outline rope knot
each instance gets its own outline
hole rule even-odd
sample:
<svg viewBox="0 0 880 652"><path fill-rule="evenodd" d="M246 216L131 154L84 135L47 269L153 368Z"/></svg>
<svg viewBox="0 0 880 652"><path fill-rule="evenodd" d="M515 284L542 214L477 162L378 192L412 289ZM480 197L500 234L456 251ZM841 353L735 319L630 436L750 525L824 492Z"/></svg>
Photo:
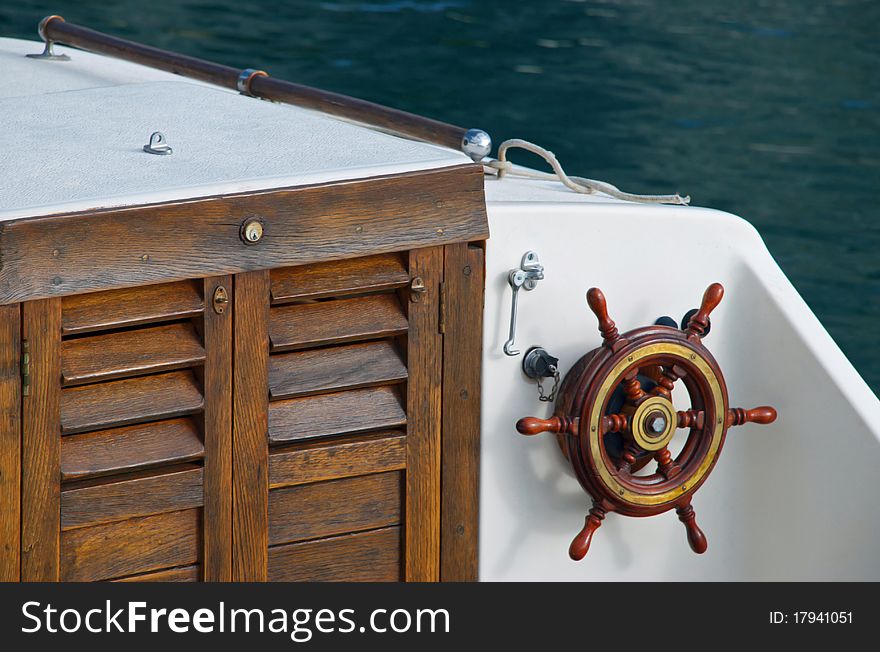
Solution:
<svg viewBox="0 0 880 652"><path fill-rule="evenodd" d="M572 191L582 194L593 194L598 192L613 198L631 202L688 205L690 201L690 196L681 197L678 193L671 195L643 195L624 192L609 183L580 177L569 177L563 169L554 153L533 143L520 139L509 139L499 145L497 159L490 159L483 162L483 166L496 170L498 178L501 179L508 174L519 177L547 180L557 180ZM542 158L553 168L553 173L539 172L520 167L516 168L507 158L507 151L514 148L526 150Z"/></svg>

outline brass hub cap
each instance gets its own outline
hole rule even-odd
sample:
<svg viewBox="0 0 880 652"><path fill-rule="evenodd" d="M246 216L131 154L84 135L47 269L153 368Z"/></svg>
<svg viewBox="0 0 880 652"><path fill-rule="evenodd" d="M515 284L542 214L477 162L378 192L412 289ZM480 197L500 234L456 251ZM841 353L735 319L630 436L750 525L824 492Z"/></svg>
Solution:
<svg viewBox="0 0 880 652"><path fill-rule="evenodd" d="M631 418L631 432L636 445L646 451L658 451L664 448L671 440L676 430L677 415L672 403L666 398L659 396L652 396L639 404Z"/></svg>

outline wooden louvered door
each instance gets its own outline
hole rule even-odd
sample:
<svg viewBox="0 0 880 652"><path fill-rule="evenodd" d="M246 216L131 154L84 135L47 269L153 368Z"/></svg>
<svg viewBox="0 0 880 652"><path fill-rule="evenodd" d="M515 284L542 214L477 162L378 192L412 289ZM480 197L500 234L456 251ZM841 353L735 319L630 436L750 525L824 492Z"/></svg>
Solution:
<svg viewBox="0 0 880 652"><path fill-rule="evenodd" d="M229 310L214 311L211 300L217 287L231 288L232 277L216 277L22 303L22 343L29 350L30 383L22 402L22 476L21 579L26 580L227 580L231 578L232 440L232 316Z"/></svg>
<svg viewBox="0 0 880 652"><path fill-rule="evenodd" d="M479 400L479 353L482 250L464 245L431 248L25 302L6 310L5 326L22 334L5 361L1 399L10 404L21 399L21 579L27 581L145 580L164 581L433 580L474 577L476 451L472 445ZM471 283L468 293L452 291L450 300L469 322L453 318L448 326L461 353L444 357L441 315L445 263L467 270L451 287ZM449 534L441 561L441 476L448 479L449 495L442 527ZM20 348L30 367L19 390L13 371ZM441 422L446 414L449 469L441 470ZM214 302L219 287L228 300Z"/></svg>
<svg viewBox="0 0 880 652"><path fill-rule="evenodd" d="M437 580L439 575L441 342L438 325L443 249L439 247L239 275L236 279L235 466L235 578L241 580ZM262 394L250 384L260 382Z"/></svg>

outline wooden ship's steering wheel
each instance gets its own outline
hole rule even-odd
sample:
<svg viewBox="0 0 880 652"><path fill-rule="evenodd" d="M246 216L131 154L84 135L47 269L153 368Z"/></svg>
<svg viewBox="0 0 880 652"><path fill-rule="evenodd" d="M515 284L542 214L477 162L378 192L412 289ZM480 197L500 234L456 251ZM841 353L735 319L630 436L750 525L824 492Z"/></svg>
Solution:
<svg viewBox="0 0 880 652"><path fill-rule="evenodd" d="M707 548L707 539L698 526L691 500L717 462L729 427L751 423L770 424L776 419L776 410L767 406L751 409L729 408L726 384L716 361L701 341L709 327L709 314L722 300L723 287L715 282L705 291L700 308L690 318L683 330L665 325L648 326L620 334L608 314L605 297L598 288L589 289L586 302L597 317L604 344L583 356L567 374L560 388L554 416L548 419L525 417L515 425L521 434L556 433L560 444L584 490L594 499L584 525L570 545L569 554L576 561L586 556L592 537L609 511L636 517L657 515L674 508L685 526L692 551L703 554ZM682 382L692 402L688 410L676 412L671 395L678 380ZM691 429L681 451L674 457L668 448L677 428ZM652 461L657 465L653 473L639 474Z"/></svg>

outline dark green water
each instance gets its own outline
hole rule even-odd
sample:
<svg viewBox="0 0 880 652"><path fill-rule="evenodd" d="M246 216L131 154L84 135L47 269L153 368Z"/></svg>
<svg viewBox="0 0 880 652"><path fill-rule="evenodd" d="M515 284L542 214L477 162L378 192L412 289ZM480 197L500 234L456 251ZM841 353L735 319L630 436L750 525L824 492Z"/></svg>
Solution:
<svg viewBox="0 0 880 652"><path fill-rule="evenodd" d="M519 1L457 0L328 0L321 2L249 2L184 0L180 2L0 0L1 35L33 38L40 17L56 12L75 22L162 47L240 67L264 68L275 76L362 97L462 125L486 128L496 140L521 136L554 150L570 173L604 179L635 192L683 191L692 195L694 203L739 213L758 227L779 263L875 392L880 391L880 99L880 2L865 0L693 0Z"/></svg>

